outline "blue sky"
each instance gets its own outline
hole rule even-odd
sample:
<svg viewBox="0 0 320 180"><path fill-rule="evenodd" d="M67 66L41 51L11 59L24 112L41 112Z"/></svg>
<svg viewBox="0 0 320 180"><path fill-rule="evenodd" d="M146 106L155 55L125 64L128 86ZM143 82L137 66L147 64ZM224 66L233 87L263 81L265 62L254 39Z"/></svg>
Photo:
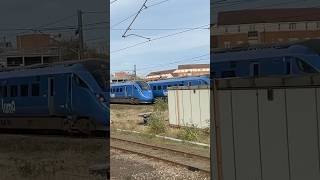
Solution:
<svg viewBox="0 0 320 180"><path fill-rule="evenodd" d="M149 42L139 46L116 52L115 51L137 43L146 41L146 39L134 36L130 36L125 38L121 37L125 30L129 25L133 18L130 19L117 26L113 25L124 19L138 11L145 0L119 0L111 4L111 14L110 18L111 33L110 37L111 47L111 72L124 71L132 71L134 64L137 66L137 75L145 75L152 71L171 69L176 68L178 64L199 63L209 63L209 55L210 43L210 30L203 28L194 30L169 37ZM141 12L131 27L133 29L154 29L152 30L132 30L127 34L135 34L153 39L159 37L186 30L184 28L194 28L210 24L210 0L168 0L158 5L147 8ZM148 0L146 6L160 2L164 0ZM201 57L192 59L192 57L202 56ZM181 28L183 29L173 29L175 28ZM163 29L161 30L153 30L155 29Z"/></svg>

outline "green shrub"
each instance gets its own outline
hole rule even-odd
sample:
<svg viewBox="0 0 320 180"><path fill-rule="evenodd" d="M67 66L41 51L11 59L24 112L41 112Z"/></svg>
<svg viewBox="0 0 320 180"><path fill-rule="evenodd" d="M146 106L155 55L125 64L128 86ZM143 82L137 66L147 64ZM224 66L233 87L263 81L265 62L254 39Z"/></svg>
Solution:
<svg viewBox="0 0 320 180"><path fill-rule="evenodd" d="M163 112L167 110L168 109L168 105L166 101L162 99L158 98L159 99L156 99L153 107L154 111L159 112Z"/></svg>
<svg viewBox="0 0 320 180"><path fill-rule="evenodd" d="M158 134L165 133L166 131L166 126L165 121L159 113L153 113L150 118L148 124L150 133L154 134Z"/></svg>

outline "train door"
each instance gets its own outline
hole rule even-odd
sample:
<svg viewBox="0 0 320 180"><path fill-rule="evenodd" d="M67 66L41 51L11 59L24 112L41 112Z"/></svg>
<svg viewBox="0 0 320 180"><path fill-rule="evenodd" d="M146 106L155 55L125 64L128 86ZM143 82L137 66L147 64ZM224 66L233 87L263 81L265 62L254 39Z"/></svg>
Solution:
<svg viewBox="0 0 320 180"><path fill-rule="evenodd" d="M128 96L128 90L127 86L124 86L124 95L126 99Z"/></svg>
<svg viewBox="0 0 320 180"><path fill-rule="evenodd" d="M54 79L53 77L49 77L48 80L48 104L49 114L52 115L54 114L54 92L55 86L54 88L55 84Z"/></svg>
<svg viewBox="0 0 320 180"><path fill-rule="evenodd" d="M67 85L68 89L67 87L67 93L66 106L67 110L69 113L72 112L72 98L73 92L72 94L72 89L73 75L69 75L71 76L68 76Z"/></svg>
<svg viewBox="0 0 320 180"><path fill-rule="evenodd" d="M255 77L260 75L260 64L258 63L252 63L250 69L250 75Z"/></svg>

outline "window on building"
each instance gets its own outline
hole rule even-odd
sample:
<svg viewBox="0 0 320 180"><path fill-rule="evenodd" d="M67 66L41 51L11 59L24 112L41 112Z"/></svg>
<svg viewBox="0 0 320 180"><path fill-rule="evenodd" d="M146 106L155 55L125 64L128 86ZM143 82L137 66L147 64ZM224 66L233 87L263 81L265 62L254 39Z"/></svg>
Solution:
<svg viewBox="0 0 320 180"><path fill-rule="evenodd" d="M255 25L253 24L249 26L249 31L255 31L256 29Z"/></svg>
<svg viewBox="0 0 320 180"><path fill-rule="evenodd" d="M241 26L238 26L238 32L242 31L241 30Z"/></svg>
<svg viewBox="0 0 320 180"><path fill-rule="evenodd" d="M317 22L316 25L317 29L320 29L320 22Z"/></svg>
<svg viewBox="0 0 320 180"><path fill-rule="evenodd" d="M20 88L20 95L23 97L29 96L28 95L29 86L27 85L21 85Z"/></svg>
<svg viewBox="0 0 320 180"><path fill-rule="evenodd" d="M295 30L296 28L296 23L290 23L289 26L290 31L291 30Z"/></svg>
<svg viewBox="0 0 320 180"><path fill-rule="evenodd" d="M31 93L32 91L32 96L39 96L40 94L40 85L38 83L32 84L31 90L32 88Z"/></svg>
<svg viewBox="0 0 320 180"><path fill-rule="evenodd" d="M17 97L18 95L18 87L15 85L11 86L10 87L10 97Z"/></svg>
<svg viewBox="0 0 320 180"><path fill-rule="evenodd" d="M225 27L225 31L227 34L228 30L228 27Z"/></svg>
<svg viewBox="0 0 320 180"><path fill-rule="evenodd" d="M278 24L278 30L282 29L281 28L281 24Z"/></svg>
<svg viewBox="0 0 320 180"><path fill-rule="evenodd" d="M308 30L308 27L309 23L307 21L305 24L305 29Z"/></svg>
<svg viewBox="0 0 320 180"><path fill-rule="evenodd" d="M227 41L228 42L224 42L225 49L226 48L231 48L231 43Z"/></svg>

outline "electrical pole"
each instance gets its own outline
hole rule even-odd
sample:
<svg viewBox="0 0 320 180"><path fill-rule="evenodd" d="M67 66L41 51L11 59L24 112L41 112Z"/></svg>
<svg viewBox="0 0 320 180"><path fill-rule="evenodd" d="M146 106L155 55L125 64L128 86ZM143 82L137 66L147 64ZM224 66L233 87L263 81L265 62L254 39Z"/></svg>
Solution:
<svg viewBox="0 0 320 180"><path fill-rule="evenodd" d="M78 10L78 27L79 43L79 59L82 59L83 57L84 44L83 37L83 12L80 10Z"/></svg>
<svg viewBox="0 0 320 180"><path fill-rule="evenodd" d="M136 70L136 65L134 65L134 80L136 80L136 75L137 77Z"/></svg>

